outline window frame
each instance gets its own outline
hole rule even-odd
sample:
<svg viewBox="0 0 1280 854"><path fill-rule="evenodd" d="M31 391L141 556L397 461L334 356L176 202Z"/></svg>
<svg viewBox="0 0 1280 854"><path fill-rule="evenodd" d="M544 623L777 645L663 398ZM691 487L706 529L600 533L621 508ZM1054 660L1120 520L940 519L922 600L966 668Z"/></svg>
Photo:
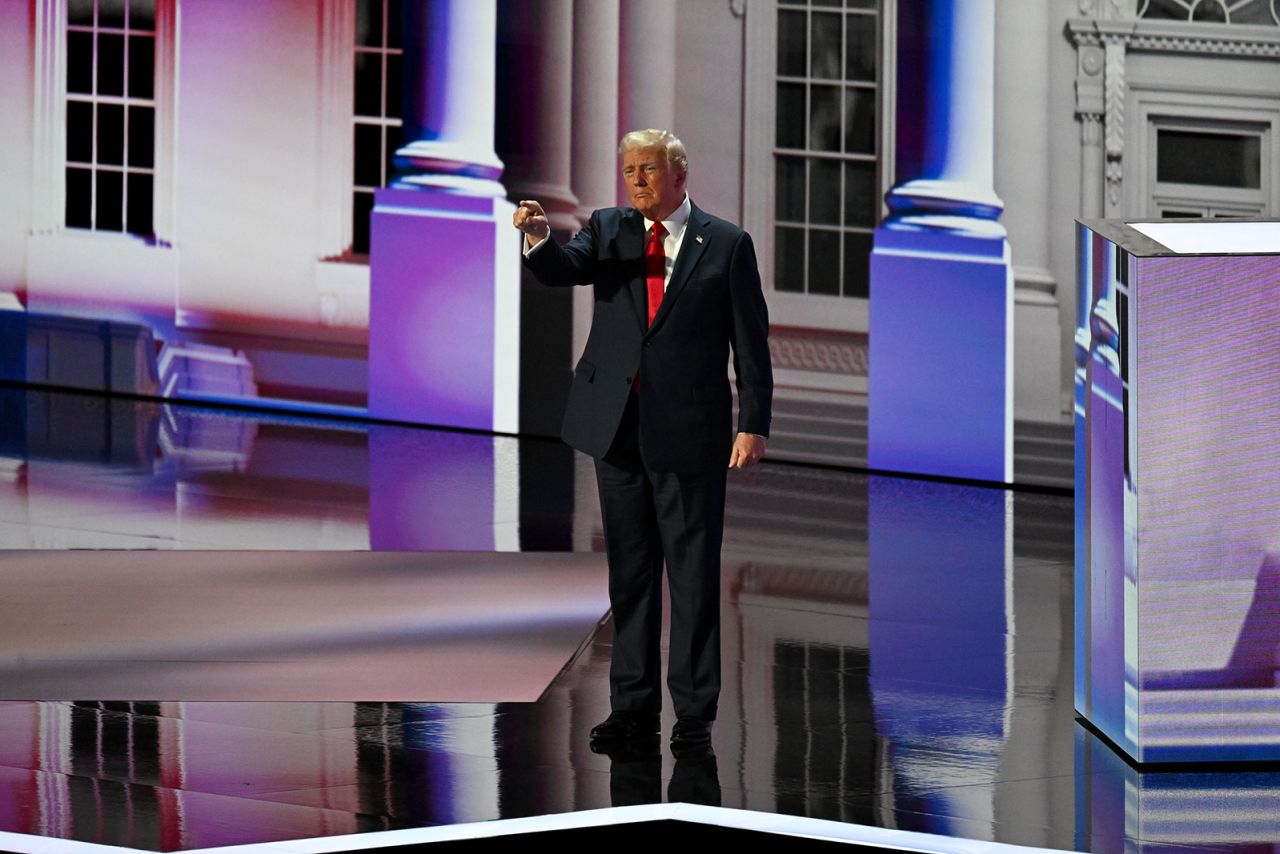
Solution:
<svg viewBox="0 0 1280 854"><path fill-rule="evenodd" d="M124 234L150 241L154 239L156 100L155 73L158 35L157 29L141 29L131 26L129 4L124 5L124 21L121 27L103 26L98 19L101 0L90 0L95 12L89 25L73 23L68 19L66 26L68 48L65 55L68 67L72 59L69 45L72 33L85 33L91 36L90 60L92 83L90 92L71 92L68 81L63 94L65 115L69 115L73 103L87 105L91 111L89 139L90 157L88 161L73 161L68 153L64 160L67 170L76 169L90 173L89 227L67 225L64 205L64 226L68 229ZM98 80L101 67L101 38L102 34L122 36L123 44L121 74L122 94L108 95L98 91ZM134 96L130 91L130 58L133 52L132 39L142 36L151 38L153 77L150 98ZM129 230L129 190L131 175L144 175L151 178L152 208L152 229L144 232ZM103 106L119 106L122 112L121 122L123 134L120 165L99 162L99 149L101 144L99 119ZM130 120L134 107L151 110L152 126L152 163L149 168L130 164ZM121 175L120 218L121 229L99 227L100 216L103 212L98 191L101 173L117 173ZM65 118L67 129L71 131L69 118Z"/></svg>
<svg viewBox="0 0 1280 854"><path fill-rule="evenodd" d="M1135 133L1126 153L1134 159L1133 174L1138 180L1126 181L1127 208L1145 217L1157 217L1163 209L1180 210L1204 209L1219 215L1240 216L1273 216L1280 208L1280 183L1276 179L1274 165L1280 161L1280 104L1248 96L1225 96L1208 93L1179 93L1139 91L1131 93L1141 133ZM1158 136L1161 130L1171 130L1225 134L1255 135L1260 138L1260 188L1247 189L1166 182L1158 182L1156 173Z"/></svg>
<svg viewBox="0 0 1280 854"><path fill-rule="evenodd" d="M155 141L153 155L152 235L140 236L121 231L93 231L66 227L67 111L67 79L69 0L34 0L33 146L32 151L32 236L72 233L108 240L122 240L145 246L172 247L175 238L174 193L176 26L178 0L156 0L154 83L153 89Z"/></svg>
<svg viewBox="0 0 1280 854"><path fill-rule="evenodd" d="M837 331L867 332L870 299L783 291L775 287L774 274L776 212L776 134L777 36L779 0L759 0L750 5L747 16L744 73L745 96L743 194L742 224L754 236L764 288L771 308L771 323ZM877 85L878 90L876 147L877 189L880 203L874 226L867 230L874 232L887 213L883 200L884 192L893 184L894 114L896 79L896 3L881 0L877 13L879 19ZM839 153L839 159L866 159ZM859 230L836 226L839 233ZM850 84L839 81L842 90ZM809 204L806 192L806 218Z"/></svg>
<svg viewBox="0 0 1280 854"><path fill-rule="evenodd" d="M368 252L358 251L355 245L356 224L355 219L355 200L360 193L372 196L376 190L387 186L393 172L392 158L384 155L379 167L380 183L376 186L358 183L355 162L356 154L354 137L359 127L378 127L381 144L379 150L387 153L387 136L391 129L403 128L403 117L389 117L387 106L392 93L388 92L388 62L390 56L399 56L403 64L404 45L391 46L388 41L390 0L364 0L382 4L382 31L378 46L356 44L356 32L354 20L348 47L351 53L353 86L350 106L350 134L352 138L351 163L351 182L346 206L351 223L348 255L353 262L368 263ZM376 116L356 112L354 78L357 55L361 53L380 56L381 80L380 114ZM355 0L354 6L362 0Z"/></svg>

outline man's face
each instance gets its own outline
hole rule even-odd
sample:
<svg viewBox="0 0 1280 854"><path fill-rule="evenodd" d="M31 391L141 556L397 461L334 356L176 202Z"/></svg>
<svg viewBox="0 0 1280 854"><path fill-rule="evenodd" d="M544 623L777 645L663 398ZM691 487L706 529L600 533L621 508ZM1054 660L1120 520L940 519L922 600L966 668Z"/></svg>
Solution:
<svg viewBox="0 0 1280 854"><path fill-rule="evenodd" d="M661 148L630 149L623 154L623 175L633 207L651 221L660 221L680 206L684 198L686 174L677 172L668 166L665 150Z"/></svg>

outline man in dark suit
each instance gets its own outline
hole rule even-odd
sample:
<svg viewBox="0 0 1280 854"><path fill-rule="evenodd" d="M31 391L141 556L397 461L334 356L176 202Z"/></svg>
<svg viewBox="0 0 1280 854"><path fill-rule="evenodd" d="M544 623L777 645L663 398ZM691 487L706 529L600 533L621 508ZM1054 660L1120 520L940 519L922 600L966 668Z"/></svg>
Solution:
<svg viewBox="0 0 1280 854"><path fill-rule="evenodd" d="M615 633L610 675L612 713L590 733L594 745L650 736L659 729L661 578L665 559L672 604L668 685L677 717L671 740L675 750L707 746L720 690L719 569L727 469L751 466L764 454L772 401L772 372L767 342L768 322L752 241L744 231L693 206L686 193L687 159L682 143L667 131L647 130L626 134L620 146L623 174L633 207L597 210L578 234L563 246L550 236L546 215L537 201L521 201L512 221L525 235L525 262L544 285L594 285L594 315L588 342L574 372L562 428L564 441L595 458L609 570L609 590ZM740 398L735 438L727 368L731 349Z"/></svg>

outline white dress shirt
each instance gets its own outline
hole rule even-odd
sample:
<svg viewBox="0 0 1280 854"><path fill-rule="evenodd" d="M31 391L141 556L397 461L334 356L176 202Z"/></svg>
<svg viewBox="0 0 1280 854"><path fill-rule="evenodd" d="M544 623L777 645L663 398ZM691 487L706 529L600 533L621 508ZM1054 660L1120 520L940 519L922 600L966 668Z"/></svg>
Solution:
<svg viewBox="0 0 1280 854"><path fill-rule="evenodd" d="M665 219L661 221L666 233L664 240L665 265L664 292L669 284L677 255L681 247L688 220L691 214L691 202L686 192L681 204ZM542 247L550 237L550 233L530 248L525 240L524 256L528 256ZM655 222L645 218L645 246L648 247L649 233Z"/></svg>

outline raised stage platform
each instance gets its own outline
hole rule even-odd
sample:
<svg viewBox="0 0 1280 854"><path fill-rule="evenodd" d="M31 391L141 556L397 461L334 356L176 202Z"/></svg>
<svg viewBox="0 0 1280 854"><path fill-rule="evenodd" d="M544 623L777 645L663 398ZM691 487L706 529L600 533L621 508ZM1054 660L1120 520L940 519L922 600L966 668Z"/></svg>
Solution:
<svg viewBox="0 0 1280 854"><path fill-rule="evenodd" d="M791 818L833 822L861 845L940 851L996 850L993 844L1088 851L1269 851L1280 839L1280 770L1136 771L1075 720L1072 709L1072 504L1061 492L1008 491L773 463L731 476L723 573L725 688L711 756L674 758L664 740L630 757L592 754L586 733L606 712L610 628L595 581L601 548L590 466L553 443L220 411L0 387L0 548L0 603L29 650L86 649L95 637L84 621L99 608L101 654L117 648L123 621L110 581L154 569L209 581L207 597L253 617L246 641L165 651L190 618L159 612L139 631L173 675L221 661L236 681L199 680L107 691L109 671L47 669L5 644L0 715L0 849L67 850L75 842L155 851L270 844L273 850L354 850L579 824L687 820L818 835L831 824L789 825ZM401 614L430 614L429 567L482 577L489 602L526 597L509 583L534 567L583 573L532 591L551 623L564 618L563 640L544 650L556 665L501 695L447 695L450 673L461 683L478 675L451 665L429 691L362 695L379 662L348 652L331 670L307 669L313 693L289 694L289 659L320 654L351 634L343 602L395 588L379 607ZM294 601L232 586L256 567L283 571ZM335 612L274 647L300 617L273 625L274 607ZM466 631L466 644L479 643L486 626L509 640L514 622L476 620ZM41 674L42 696L15 688L10 676ZM66 591L59 611L37 604L40 589ZM382 622L378 608L355 608L366 634ZM432 651L403 656L431 670Z"/></svg>

